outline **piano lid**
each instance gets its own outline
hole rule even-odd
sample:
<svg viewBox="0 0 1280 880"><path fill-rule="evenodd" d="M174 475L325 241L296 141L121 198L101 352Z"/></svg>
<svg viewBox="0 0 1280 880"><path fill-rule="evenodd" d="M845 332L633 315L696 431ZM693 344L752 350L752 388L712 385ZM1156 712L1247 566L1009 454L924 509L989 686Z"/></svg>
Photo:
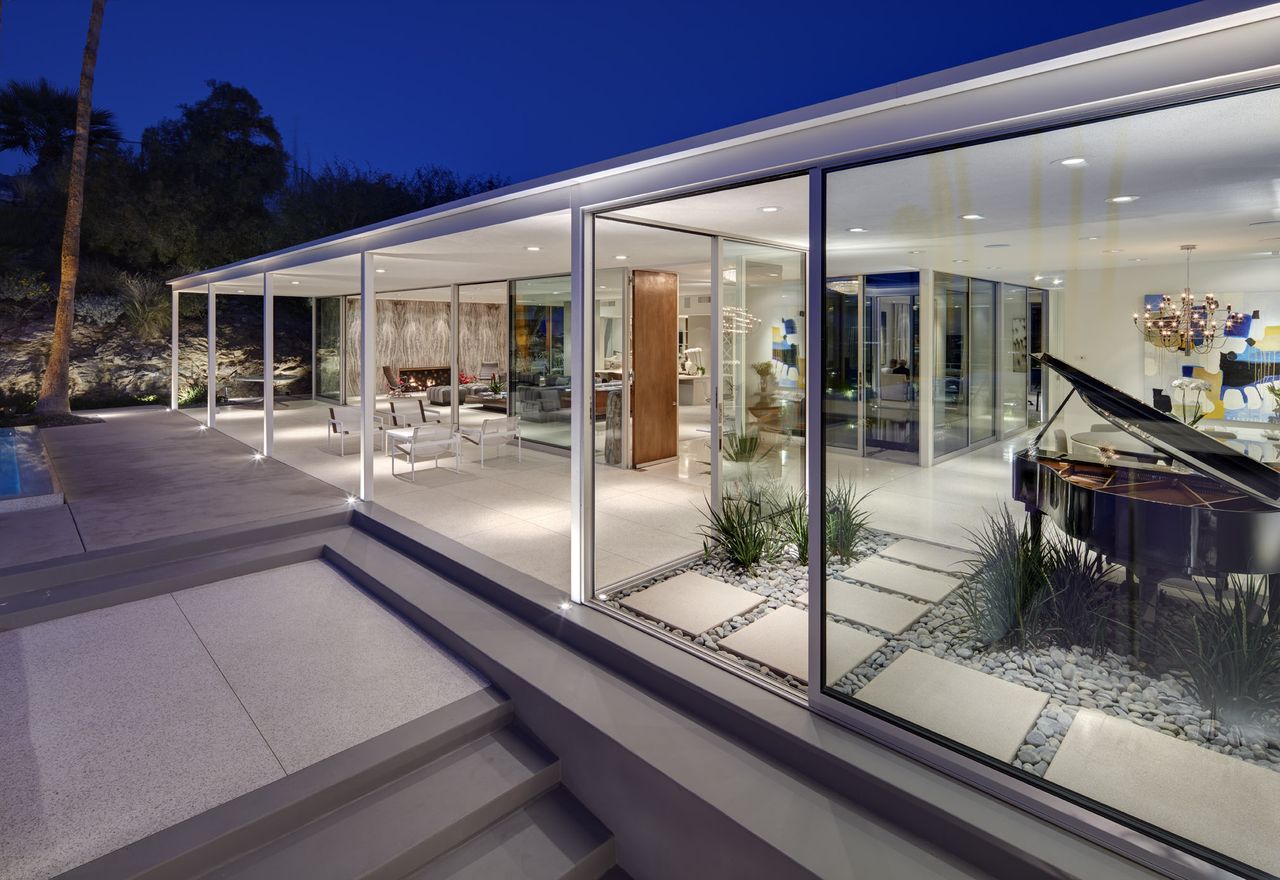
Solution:
<svg viewBox="0 0 1280 880"><path fill-rule="evenodd" d="M1221 442L1070 365L1049 354L1032 355L1032 357L1071 383L1076 392L1089 407L1112 424L1155 449L1162 451L1196 472L1227 484L1270 506L1280 507L1280 473Z"/></svg>

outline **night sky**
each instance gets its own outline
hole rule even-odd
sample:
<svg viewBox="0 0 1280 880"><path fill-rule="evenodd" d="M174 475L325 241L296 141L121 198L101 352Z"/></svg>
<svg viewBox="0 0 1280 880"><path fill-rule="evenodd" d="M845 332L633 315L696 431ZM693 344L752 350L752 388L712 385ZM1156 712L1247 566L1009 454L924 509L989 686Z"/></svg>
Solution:
<svg viewBox="0 0 1280 880"><path fill-rule="evenodd" d="M828 5L774 2L493 2L486 0L218 0L107 0L94 103L114 110L126 138L137 139L144 127L205 95L204 80L221 79L250 88L274 118L287 147L315 169L334 159L399 172L435 162L468 173L499 173L518 181L1182 5L1168 0L1076 0L1070 3L1007 2L833 3ZM60 85L76 87L90 0L4 0L0 25L0 79L47 77ZM23 159L0 153L0 171L12 171Z"/></svg>

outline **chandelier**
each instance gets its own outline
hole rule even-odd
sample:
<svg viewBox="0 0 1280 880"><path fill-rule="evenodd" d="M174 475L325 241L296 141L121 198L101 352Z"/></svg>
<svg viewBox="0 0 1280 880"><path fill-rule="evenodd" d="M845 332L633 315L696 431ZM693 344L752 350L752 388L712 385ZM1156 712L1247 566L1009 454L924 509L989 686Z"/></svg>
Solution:
<svg viewBox="0 0 1280 880"><path fill-rule="evenodd" d="M1190 267L1191 253L1198 246L1186 243L1179 248L1186 253L1186 286L1177 301L1165 294L1156 308L1146 304L1143 314L1133 314L1133 322L1149 343L1158 348L1169 351L1179 351L1188 356L1196 352L1209 352L1224 345L1226 335L1245 319L1245 314L1233 312L1230 303L1224 307L1212 293L1205 293L1198 305L1190 287Z"/></svg>

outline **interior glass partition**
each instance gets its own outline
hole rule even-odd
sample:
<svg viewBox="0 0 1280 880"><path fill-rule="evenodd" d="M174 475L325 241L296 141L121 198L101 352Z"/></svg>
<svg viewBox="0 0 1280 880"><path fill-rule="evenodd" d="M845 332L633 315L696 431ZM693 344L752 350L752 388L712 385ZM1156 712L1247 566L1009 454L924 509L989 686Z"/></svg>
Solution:
<svg viewBox="0 0 1280 880"><path fill-rule="evenodd" d="M898 725L904 748L923 735L956 751L930 750L931 759L960 773L977 760L1027 783L1099 811L1244 876L1280 876L1271 804L1280 804L1280 650L1254 650L1263 641L1280 645L1280 544L1270 530L1280 496L1280 311L1272 236L1280 91L1259 91L826 173L826 278L863 278L867 456L823 455L822 501L810 500L810 515L823 517L817 701L852 724ZM884 398L884 370L920 374L898 354L877 353L876 334L895 322L873 304L873 273L918 274L927 279L922 397L931 397L932 467L912 470L873 456L873 402ZM823 361L833 386L849 346L827 313ZM822 418L824 450L848 450L846 419L834 408ZM1046 417L1034 447L989 442ZM986 280L955 275L956 266L980 262ZM1060 359L1036 368L1029 355L1055 347ZM1184 247L1199 240L1189 267Z"/></svg>
<svg viewBox="0 0 1280 880"><path fill-rule="evenodd" d="M830 445L857 452L862 443L862 422L860 416L862 405L862 279L858 277L830 278L825 283L823 326L824 343L823 362L823 419Z"/></svg>
<svg viewBox="0 0 1280 880"><path fill-rule="evenodd" d="M864 447L866 454L891 458L913 464L918 462L920 417L919 408L921 373L920 344L920 274L915 272L873 274L864 276L864 378Z"/></svg>
<svg viewBox="0 0 1280 880"><path fill-rule="evenodd" d="M341 403L342 399L343 350L342 317L343 297L325 297L315 299L315 326L316 396Z"/></svg>
<svg viewBox="0 0 1280 880"><path fill-rule="evenodd" d="M512 283L510 337L510 392L513 396L513 413L520 416L522 435L528 439L554 446L568 448L571 440L571 308L569 275L517 280Z"/></svg>

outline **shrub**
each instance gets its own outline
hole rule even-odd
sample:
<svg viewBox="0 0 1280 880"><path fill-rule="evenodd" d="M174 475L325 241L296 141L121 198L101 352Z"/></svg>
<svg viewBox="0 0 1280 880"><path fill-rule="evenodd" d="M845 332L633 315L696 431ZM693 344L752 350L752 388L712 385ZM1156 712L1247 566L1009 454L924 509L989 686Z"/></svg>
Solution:
<svg viewBox="0 0 1280 880"><path fill-rule="evenodd" d="M113 323L121 317L123 310L123 303L116 297L93 294L76 296L74 305L75 317L78 322L89 325L105 326Z"/></svg>
<svg viewBox="0 0 1280 880"><path fill-rule="evenodd" d="M147 342L157 340L169 326L171 302L162 284L144 275L120 272L120 285L123 295L122 317L138 339Z"/></svg>
<svg viewBox="0 0 1280 880"><path fill-rule="evenodd" d="M203 382L196 382L180 390L179 397L179 406L195 406L207 403L207 384Z"/></svg>
<svg viewBox="0 0 1280 880"><path fill-rule="evenodd" d="M1068 646L1075 645L1097 650L1105 644L1112 621L1107 612L1113 600L1112 583L1107 576L1116 568L1080 542L1064 535L1050 540L1043 549L1049 580L1041 615L1048 628L1050 637Z"/></svg>
<svg viewBox="0 0 1280 880"><path fill-rule="evenodd" d="M1033 641L1039 636L1046 595L1049 591L1048 562L1043 544L1032 535L1029 524L1018 525L1007 508L1001 506L999 514L988 514L986 524L971 533L977 556L968 563L970 570L959 593L960 604L974 637L982 644L990 645L1003 640L1021 646Z"/></svg>
<svg viewBox="0 0 1280 880"><path fill-rule="evenodd" d="M809 523L806 494L797 490L787 490L776 505L772 517L779 540L792 545L796 548L798 562L802 565L808 565Z"/></svg>
<svg viewBox="0 0 1280 880"><path fill-rule="evenodd" d="M700 528L706 550L716 548L733 563L743 569L750 570L762 560L775 558L777 548L773 527L768 515L759 501L747 498L735 498L725 497L718 510L708 502L703 515L708 522Z"/></svg>
<svg viewBox="0 0 1280 880"><path fill-rule="evenodd" d="M23 323L35 312L52 308L56 301L54 292L41 273L25 269L16 269L0 276L0 306L15 323Z"/></svg>
<svg viewBox="0 0 1280 880"><path fill-rule="evenodd" d="M1188 617L1186 628L1170 627L1164 638L1180 664L1185 668L1196 696L1213 716L1231 722L1249 721L1264 711L1280 707L1280 620L1265 620L1266 578L1238 577L1232 576L1229 593L1218 597L1197 582L1202 604Z"/></svg>
<svg viewBox="0 0 1280 880"><path fill-rule="evenodd" d="M869 492L859 496L853 483L839 480L834 484L826 486L824 494L825 535L826 551L830 559L850 560L856 555L869 527L870 514L862 507Z"/></svg>

